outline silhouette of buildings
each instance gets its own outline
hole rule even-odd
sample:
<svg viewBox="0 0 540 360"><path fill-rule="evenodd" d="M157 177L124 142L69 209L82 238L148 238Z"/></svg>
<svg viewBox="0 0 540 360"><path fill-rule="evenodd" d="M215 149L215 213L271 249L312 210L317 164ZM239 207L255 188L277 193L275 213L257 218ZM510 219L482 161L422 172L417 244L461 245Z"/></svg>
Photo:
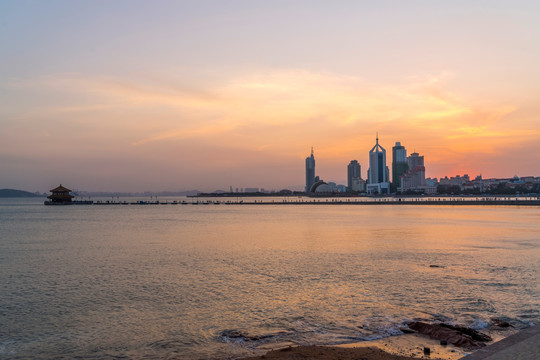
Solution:
<svg viewBox="0 0 540 360"><path fill-rule="evenodd" d="M306 158L305 165L306 181L305 192L307 193L311 191L311 189L315 183L315 160L313 150L313 146L311 149L311 154L310 156Z"/></svg>
<svg viewBox="0 0 540 360"><path fill-rule="evenodd" d="M458 175L454 177L448 178L446 175L445 178L440 178L439 183L439 185L448 187L455 186L459 187L462 189L464 184L470 182L470 178L468 174L466 174L462 176Z"/></svg>
<svg viewBox="0 0 540 360"><path fill-rule="evenodd" d="M390 194L390 184L388 181L389 175L389 171L386 165L386 151L378 142L378 136L377 134L375 146L369 151L369 168L368 173L367 194Z"/></svg>
<svg viewBox="0 0 540 360"><path fill-rule="evenodd" d="M408 191L414 191L425 192L426 183L425 179L425 175L424 156L419 156L419 154L415 152L410 155L407 159L408 163L408 170L401 175L400 179L401 183L400 190L401 192Z"/></svg>
<svg viewBox="0 0 540 360"><path fill-rule="evenodd" d="M519 192L525 193L530 192L537 194L540 193L540 177L527 176L521 177L515 176L511 178L493 178L483 179L481 174L472 179L468 174L462 176L458 175L449 178L446 176L440 179L437 185L437 192L449 194L454 193L462 193L460 192L475 194L483 193L506 194L515 194Z"/></svg>
<svg viewBox="0 0 540 360"><path fill-rule="evenodd" d="M358 192L364 189L360 189L361 185L361 166L357 160L351 160L347 168L347 192Z"/></svg>
<svg viewBox="0 0 540 360"><path fill-rule="evenodd" d="M529 176L523 177L483 179L481 175L473 179L468 175L439 178L426 178L424 157L415 152L407 157L407 149L397 141L392 148L392 183L390 183L389 169L386 165L386 150L379 144L378 133L376 143L369 152L369 166L366 180L361 179L361 164L356 160L351 160L347 167L347 186L339 185L334 182L325 182L315 175L315 162L314 153L312 147L310 156L306 158L305 167L306 175L305 192L315 196L319 196L349 192L367 192L368 195L398 193L413 193L429 195L436 194L525 194L540 194L540 177Z"/></svg>
<svg viewBox="0 0 540 360"><path fill-rule="evenodd" d="M400 142L396 142L394 147L392 149L392 185L393 191L397 190L401 184L401 175L405 173L408 169L407 153L406 148L402 146Z"/></svg>

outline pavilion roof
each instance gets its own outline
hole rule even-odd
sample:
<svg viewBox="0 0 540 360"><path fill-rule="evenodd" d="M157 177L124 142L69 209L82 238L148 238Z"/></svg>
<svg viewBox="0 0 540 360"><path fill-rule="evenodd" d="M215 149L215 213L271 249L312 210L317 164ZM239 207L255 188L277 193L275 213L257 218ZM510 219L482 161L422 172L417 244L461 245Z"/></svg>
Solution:
<svg viewBox="0 0 540 360"><path fill-rule="evenodd" d="M60 184L59 186L49 191L52 192L70 192L73 190L71 190L67 188L66 188Z"/></svg>

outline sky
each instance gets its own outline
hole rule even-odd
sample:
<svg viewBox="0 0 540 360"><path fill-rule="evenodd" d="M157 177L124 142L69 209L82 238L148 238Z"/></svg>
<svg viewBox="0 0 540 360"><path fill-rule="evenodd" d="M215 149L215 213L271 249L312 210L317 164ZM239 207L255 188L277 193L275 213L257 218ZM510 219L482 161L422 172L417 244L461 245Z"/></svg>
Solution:
<svg viewBox="0 0 540 360"><path fill-rule="evenodd" d="M540 176L540 2L535 0L437 1L315 1L210 1L0 0L0 187L45 192L61 183L72 189L91 191L183 191L256 187L272 190L304 188L306 159L313 145L316 159L316 174L324 180L345 184L347 163L354 159L360 162L364 179L368 169L368 155L378 132L379 142L387 151L387 164L391 169L391 149L398 140L411 153L415 151L425 157L426 177L464 175L489 177Z"/></svg>

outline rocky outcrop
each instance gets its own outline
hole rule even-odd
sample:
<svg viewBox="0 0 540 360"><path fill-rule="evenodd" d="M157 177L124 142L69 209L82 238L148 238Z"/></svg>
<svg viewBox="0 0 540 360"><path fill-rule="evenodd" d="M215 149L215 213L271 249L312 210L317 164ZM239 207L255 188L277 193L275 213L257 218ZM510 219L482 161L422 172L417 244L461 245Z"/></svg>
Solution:
<svg viewBox="0 0 540 360"><path fill-rule="evenodd" d="M485 342L492 341L492 338L473 329L460 326L456 326L445 324L430 324L422 322L412 322L407 325L412 329L433 339L446 341L449 343L459 347L470 349L480 348L486 346Z"/></svg>
<svg viewBox="0 0 540 360"><path fill-rule="evenodd" d="M455 326L442 323L440 325L444 327L449 329L454 330L462 334L470 336L472 339L481 342L489 342L493 340L490 336L479 332L473 329L461 326Z"/></svg>
<svg viewBox="0 0 540 360"><path fill-rule="evenodd" d="M492 324L495 326L502 328L515 327L508 323L508 322L501 319L495 318L493 319L492 320Z"/></svg>

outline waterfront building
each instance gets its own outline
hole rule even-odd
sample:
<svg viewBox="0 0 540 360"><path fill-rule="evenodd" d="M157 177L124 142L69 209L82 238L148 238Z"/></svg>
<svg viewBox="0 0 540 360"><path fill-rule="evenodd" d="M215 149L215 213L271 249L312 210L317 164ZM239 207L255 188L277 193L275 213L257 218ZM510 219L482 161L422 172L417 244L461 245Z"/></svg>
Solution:
<svg viewBox="0 0 540 360"><path fill-rule="evenodd" d="M361 180L361 166L358 162L357 160L351 160L347 168L347 191L351 192L356 191L360 191L357 189L353 189L354 185L352 184L357 183L359 183L359 180Z"/></svg>
<svg viewBox="0 0 540 360"><path fill-rule="evenodd" d="M408 161L408 169L400 178L400 186L399 188L400 192L408 191L412 191L427 194L435 194L437 191L437 179L430 179L426 180L425 175L424 157L415 152L410 155L407 159Z"/></svg>
<svg viewBox="0 0 540 360"><path fill-rule="evenodd" d="M407 159L408 163L408 169L405 173L401 175L400 180L401 184L400 188L400 192L413 190L414 191L423 191L423 187L425 186L425 174L424 157L415 152L410 155Z"/></svg>
<svg viewBox="0 0 540 360"><path fill-rule="evenodd" d="M49 191L53 193L47 197L50 201L50 203L58 204L71 203L74 196L70 194L72 190L69 189L64 187L60 184L59 186Z"/></svg>
<svg viewBox="0 0 540 360"><path fill-rule="evenodd" d="M352 182L352 188L351 188L353 192L365 192L366 190L366 181L363 179L359 178L355 178Z"/></svg>
<svg viewBox="0 0 540 360"><path fill-rule="evenodd" d="M462 175L464 176L457 175L454 177L448 178L446 175L444 178L440 178L439 183L439 187L440 187L442 191L447 191L453 187L459 187L459 188L461 192L464 188L464 184L470 182L470 178L468 174Z"/></svg>
<svg viewBox="0 0 540 360"><path fill-rule="evenodd" d="M413 169L417 167L423 167L424 165L424 156L419 156L419 154L415 152L408 157L407 158L408 165L409 169Z"/></svg>
<svg viewBox="0 0 540 360"><path fill-rule="evenodd" d="M310 192L310 191L312 187L315 183L315 160L313 150L313 146L311 149L311 154L310 156L306 158L305 163L306 183L305 190L306 193Z"/></svg>
<svg viewBox="0 0 540 360"><path fill-rule="evenodd" d="M435 187L437 187L438 183L438 182L437 178L425 178L426 186Z"/></svg>
<svg viewBox="0 0 540 360"><path fill-rule="evenodd" d="M331 194L332 190L331 186L322 180L317 179L317 180L310 189L309 193L322 194Z"/></svg>
<svg viewBox="0 0 540 360"><path fill-rule="evenodd" d="M369 162L368 179L367 190L368 194L388 194L390 191L390 184L388 181L389 175L389 171L386 165L386 151L378 142L378 136L377 134L375 146L369 151Z"/></svg>
<svg viewBox="0 0 540 360"><path fill-rule="evenodd" d="M481 192L498 191L502 193L508 193L508 191L520 191L518 189L529 191L529 192L540 193L540 177L527 176L521 177L517 176L517 175L512 178L495 178L483 179L481 175L478 175L475 179L461 185L461 191L473 190L477 190ZM441 192L448 188L441 187Z"/></svg>
<svg viewBox="0 0 540 360"><path fill-rule="evenodd" d="M337 184L334 182L329 182L327 183L330 188L331 192L337 192Z"/></svg>
<svg viewBox="0 0 540 360"><path fill-rule="evenodd" d="M400 179L401 175L405 173L409 169L407 158L407 152L406 147L402 146L400 142L396 142L394 147L392 149L392 183L393 191L397 190L400 185Z"/></svg>
<svg viewBox="0 0 540 360"><path fill-rule="evenodd" d="M344 185L339 184L338 186L337 184L336 191L339 193L346 193L347 191L347 187Z"/></svg>

